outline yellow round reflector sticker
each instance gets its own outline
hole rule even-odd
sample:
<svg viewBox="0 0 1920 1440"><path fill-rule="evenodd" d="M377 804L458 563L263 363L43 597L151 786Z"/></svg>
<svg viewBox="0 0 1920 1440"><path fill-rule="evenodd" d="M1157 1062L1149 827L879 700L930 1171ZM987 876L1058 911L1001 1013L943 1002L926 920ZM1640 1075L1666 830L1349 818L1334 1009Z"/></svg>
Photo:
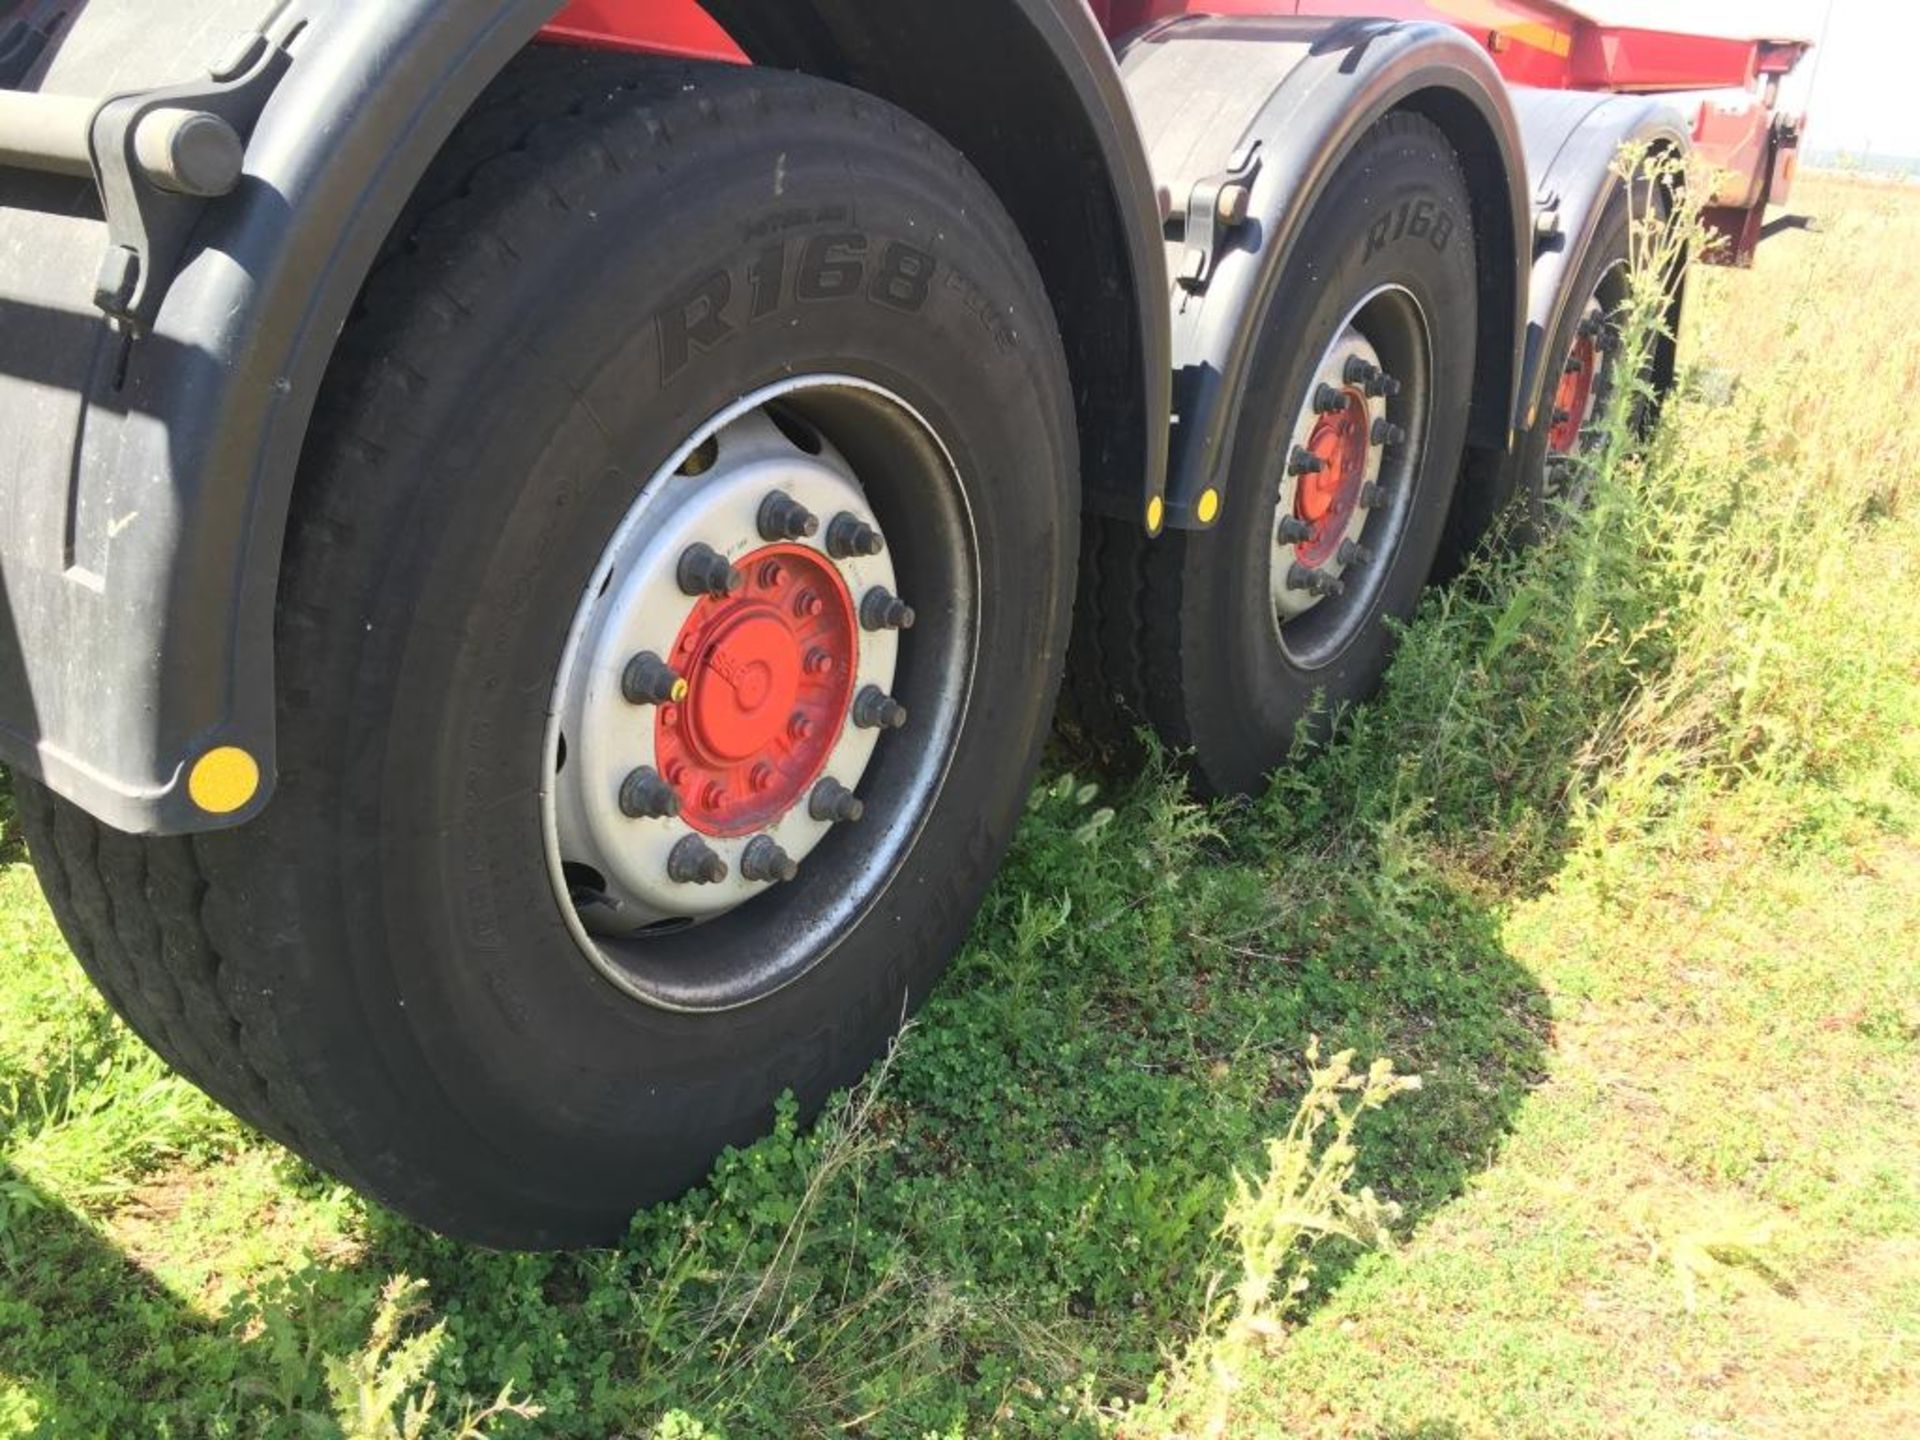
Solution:
<svg viewBox="0 0 1920 1440"><path fill-rule="evenodd" d="M1217 490L1210 488L1202 493L1197 503L1196 510L1197 517L1202 524L1212 524L1217 517L1220 507L1220 498Z"/></svg>
<svg viewBox="0 0 1920 1440"><path fill-rule="evenodd" d="M1147 512L1147 527L1150 532L1158 532L1161 528L1164 520L1165 504L1162 497L1156 496L1149 501Z"/></svg>
<svg viewBox="0 0 1920 1440"><path fill-rule="evenodd" d="M261 777L258 762L248 753L238 747L218 747L206 753L193 766L189 776L189 794L195 805L206 813L219 815L231 814L244 808L258 792Z"/></svg>

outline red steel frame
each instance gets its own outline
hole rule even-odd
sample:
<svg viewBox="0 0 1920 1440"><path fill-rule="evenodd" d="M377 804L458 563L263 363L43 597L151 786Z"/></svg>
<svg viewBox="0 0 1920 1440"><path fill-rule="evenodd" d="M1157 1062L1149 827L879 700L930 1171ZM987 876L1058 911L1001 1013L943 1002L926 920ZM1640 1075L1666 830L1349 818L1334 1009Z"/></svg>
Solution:
<svg viewBox="0 0 1920 1440"><path fill-rule="evenodd" d="M1746 91L1746 98L1711 97L1700 100L1694 123L1695 149L1720 175L1705 218L1730 241L1724 260L1749 264L1768 205L1786 200L1797 158L1799 123L1775 115L1778 82L1811 46L1803 40L1733 39L1602 24L1555 0L1269 0L1086 0L1107 34L1116 38L1183 14L1353 16L1432 21L1453 25L1483 45L1504 77L1514 85L1607 92L1660 93ZM572 0L543 32L550 39L582 45L739 62L746 58L695 0Z"/></svg>

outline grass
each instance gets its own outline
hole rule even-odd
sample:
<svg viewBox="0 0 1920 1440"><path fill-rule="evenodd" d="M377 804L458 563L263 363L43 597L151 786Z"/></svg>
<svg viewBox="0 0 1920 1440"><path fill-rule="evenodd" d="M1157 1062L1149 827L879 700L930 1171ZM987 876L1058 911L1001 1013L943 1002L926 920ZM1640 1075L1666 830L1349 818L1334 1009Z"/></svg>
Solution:
<svg viewBox="0 0 1920 1440"><path fill-rule="evenodd" d="M701 1192L638 1218L619 1249L576 1256L497 1256L437 1240L377 1210L246 1131L165 1071L94 999L43 910L0 791L0 1435L95 1436L1054 1436L1782 1436L1920 1431L1920 530L1910 476L1920 472L1920 196L1863 184L1802 183L1824 231L1771 242L1755 273L1698 275L1682 393L1650 455L1602 475L1590 513L1540 552L1479 568L1425 606L1382 694L1254 804L1196 808L1162 772L1097 785L1070 756L1057 759L963 955L888 1063L822 1120L727 1157Z"/></svg>

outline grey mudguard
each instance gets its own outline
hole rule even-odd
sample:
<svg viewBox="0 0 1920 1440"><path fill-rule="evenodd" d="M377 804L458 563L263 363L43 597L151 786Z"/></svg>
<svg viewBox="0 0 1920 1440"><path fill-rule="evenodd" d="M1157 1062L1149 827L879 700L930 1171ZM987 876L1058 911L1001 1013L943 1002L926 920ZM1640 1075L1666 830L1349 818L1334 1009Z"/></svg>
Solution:
<svg viewBox="0 0 1920 1440"><path fill-rule="evenodd" d="M1624 147L1638 145L1684 157L1691 148L1683 117L1668 101L1642 96L1517 89L1511 93L1524 144L1530 185L1537 211L1557 217L1549 232L1535 239L1524 357L1513 424L1519 430L1532 428L1544 399L1551 365L1544 352L1549 337L1555 333L1569 305L1584 305L1587 297L1569 290L1584 264L1608 204L1625 183L1615 164ZM1655 366L1671 371L1671 342L1664 343Z"/></svg>
<svg viewBox="0 0 1920 1440"><path fill-rule="evenodd" d="M115 827L135 833L184 833L243 822L269 801L274 758L274 603L291 489L312 406L339 331L378 250L431 159L477 96L558 8L551 0L191 0L99 0L78 9L22 85L105 97L204 75L240 31L260 27L293 58L249 136L240 188L204 207L149 330L129 342L91 304L107 228L89 182L0 171L0 717L0 756ZM975 162L1020 225L1053 293L1074 374L1089 495L1095 506L1137 518L1163 487L1170 365L1160 218L1139 136L1105 38L1077 0L713 0L708 7L755 59L854 83L922 115ZM197 756L231 745L257 759L265 781L244 808L216 817L193 804L185 778Z"/></svg>
<svg viewBox="0 0 1920 1440"><path fill-rule="evenodd" d="M1149 29L1124 47L1122 69L1145 131L1157 181L1170 204L1169 250L1176 275L1199 266L1174 292L1174 426L1169 464L1168 525L1202 529L1196 503L1209 488L1224 493L1240 404L1257 334L1314 201L1354 144L1377 120L1397 108L1423 113L1441 127L1460 155L1473 195L1482 298L1480 343L1469 444L1503 452L1508 446L1528 291L1525 265L1532 225L1520 136L1503 82L1486 53L1459 31L1440 25L1347 20L1194 17ZM1210 258L1195 262L1189 197L1213 193L1224 178L1239 174L1251 190L1246 220L1213 238Z"/></svg>

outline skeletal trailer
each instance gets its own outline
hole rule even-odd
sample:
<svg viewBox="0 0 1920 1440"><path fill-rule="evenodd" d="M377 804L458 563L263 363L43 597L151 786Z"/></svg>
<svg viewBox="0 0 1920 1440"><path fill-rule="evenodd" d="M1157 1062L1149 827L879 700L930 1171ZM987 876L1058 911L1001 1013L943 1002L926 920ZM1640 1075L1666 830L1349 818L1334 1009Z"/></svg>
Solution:
<svg viewBox="0 0 1920 1440"><path fill-rule="evenodd" d="M1008 842L1055 711L1115 751L1156 730L1207 793L1257 789L1305 723L1376 684L1396 620L1510 503L1546 521L1610 385L1634 219L1672 197L1615 171L1623 145L1717 166L1703 214L1743 265L1791 183L1800 132L1776 92L1807 46L1613 28L1534 0L1215 0L578 0L14 0L0 14L0 743L46 894L92 979L152 1046L236 1112L328 1169L439 1229L505 1246L600 1241L763 1127L783 1089L810 1106L860 1074L957 946Z"/></svg>

